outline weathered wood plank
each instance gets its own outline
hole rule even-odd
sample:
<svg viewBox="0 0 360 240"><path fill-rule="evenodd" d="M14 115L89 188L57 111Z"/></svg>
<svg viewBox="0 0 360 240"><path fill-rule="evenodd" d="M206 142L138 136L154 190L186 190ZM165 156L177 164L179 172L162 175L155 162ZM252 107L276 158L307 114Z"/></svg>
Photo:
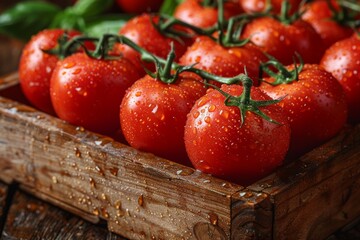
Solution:
<svg viewBox="0 0 360 240"><path fill-rule="evenodd" d="M269 194L271 200L274 206L274 226L273 230L275 239L286 239L290 236L295 238L304 239L321 239L326 237L355 218L360 215L360 205L357 203L360 198L360 147L360 126L356 126L345 130L335 138L324 145L314 150L297 161L282 168L276 173L249 187L250 189L263 192Z"/></svg>
<svg viewBox="0 0 360 240"><path fill-rule="evenodd" d="M273 215L273 208L268 195L263 193L258 193L245 189L232 196L232 223L231 232L233 240L241 239L245 240L260 239L272 239Z"/></svg>
<svg viewBox="0 0 360 240"><path fill-rule="evenodd" d="M1 236L4 239L66 239L82 239L86 240L91 239L109 239L120 240L125 238L109 233L105 227L94 225L58 208L32 197L29 195L19 191L15 195L7 217L7 221L3 232Z"/></svg>
<svg viewBox="0 0 360 240"><path fill-rule="evenodd" d="M31 108L4 98L0 98L0 134L1 138L0 145L0 163L1 179L9 181L18 181L27 189L42 196L50 196L59 203L77 208L80 215L87 218L91 214L106 220L110 230L121 234L132 239L156 238L169 239L177 239L190 238L198 234L203 223L209 224L216 217L216 226L224 239L230 238L231 230L231 196L243 188L192 169L152 155L140 152L106 137L94 134L37 111Z"/></svg>

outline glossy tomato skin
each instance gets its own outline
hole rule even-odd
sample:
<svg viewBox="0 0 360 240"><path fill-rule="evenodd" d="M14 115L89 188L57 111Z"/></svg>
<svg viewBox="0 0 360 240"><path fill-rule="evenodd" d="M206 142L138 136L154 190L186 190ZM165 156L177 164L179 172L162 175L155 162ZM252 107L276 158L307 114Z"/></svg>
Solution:
<svg viewBox="0 0 360 240"><path fill-rule="evenodd" d="M59 59L57 56L48 54L41 50L49 50L56 47L58 38L62 36L65 32L63 29L46 29L33 36L29 42L25 45L20 59L19 70L19 77L22 90L30 103L40 110L53 115L55 113L51 102L49 89L50 87L50 79L54 68ZM81 33L74 31L69 31L67 35L72 36L78 35Z"/></svg>
<svg viewBox="0 0 360 240"><path fill-rule="evenodd" d="M195 168L209 174L244 185L248 185L265 176L282 164L288 148L290 139L290 128L285 115L279 106L272 105L260 109L266 114L282 124L271 123L256 115L247 111L245 124L241 126L240 115L240 110L236 107L224 105L225 97L216 90L210 89L206 94L197 101L188 116L185 128L185 143L187 151L191 161ZM238 85L223 85L221 89L235 96L239 96L242 91L242 86ZM251 95L252 99L261 100L270 100L268 96L257 88L253 88Z"/></svg>
<svg viewBox="0 0 360 240"><path fill-rule="evenodd" d="M286 65L293 63L293 58L296 52L301 55L305 63L318 63L325 49L324 49L321 38L310 24L302 20L298 20L289 25L287 25L269 17L257 18L245 27L242 38L250 38L253 43L258 46L264 51L273 56L281 62Z"/></svg>
<svg viewBox="0 0 360 240"><path fill-rule="evenodd" d="M328 5L327 0L319 0L306 4L304 7L306 10L304 14L302 15L302 19L310 23L319 34L323 40L324 45L326 49L336 42L343 39L350 37L354 31L350 28L342 25L338 23L332 19L333 14ZM332 6L333 4L334 9L338 9L338 6L335 1L332 1Z"/></svg>
<svg viewBox="0 0 360 240"><path fill-rule="evenodd" d="M344 92L338 82L333 76L318 65L305 65L302 71L299 75L298 80L288 84L282 84L274 86L264 83L259 87L270 96L275 99L286 96L279 104L284 110L288 117L288 120L291 126L291 140L288 158L296 158L325 142L337 134L343 127L347 119L347 106ZM273 78L266 78L266 82L273 82Z"/></svg>
<svg viewBox="0 0 360 240"><path fill-rule="evenodd" d="M161 6L163 2L163 0L116 0L117 5L118 5L123 12L137 14L148 12L154 12L158 11Z"/></svg>
<svg viewBox="0 0 360 240"><path fill-rule="evenodd" d="M72 124L82 126L89 130L104 134L113 134L120 128L119 121L119 112L121 101L127 88L131 86L140 76L131 62L123 58L116 60L101 60L93 59L82 53L76 53L59 62L53 73L50 84L51 99L57 115L62 119Z"/></svg>
<svg viewBox="0 0 360 240"><path fill-rule="evenodd" d="M191 45L180 59L180 64L185 65L190 65L196 63L195 67L219 76L228 77L233 77L245 72L245 67L248 74L254 81L254 85L258 85L259 67L261 62L266 62L267 59L260 49L251 44L248 44L242 47L235 47L231 48L223 47L207 37L198 37L195 42Z"/></svg>
<svg viewBox="0 0 360 240"><path fill-rule="evenodd" d="M190 165L185 149L183 137L185 124L187 115L196 100L203 95L206 91L204 84L197 79L182 75L180 77L175 84L165 84L147 75L145 77L137 81L128 91L122 102L120 114L121 127L126 140L134 148L153 153L157 155L186 165Z"/></svg>
<svg viewBox="0 0 360 240"><path fill-rule="evenodd" d="M321 60L320 64L323 68L329 72L339 81L345 92L349 110L349 117L348 119L350 123L356 123L360 122L360 110L359 112L360 101L360 38L355 34L349 38L339 41L334 44L329 48L327 50Z"/></svg>
<svg viewBox="0 0 360 240"><path fill-rule="evenodd" d="M123 35L131 40L141 47L153 54L157 56L165 59L170 51L171 49L171 42L173 42L175 51L176 57L175 61L178 61L179 58L186 50L188 42L187 41L181 42L175 40L175 39L167 37L161 34L153 25L152 21L156 22L158 19L158 17L153 17L149 14L143 14L138 16L137 16L132 19L120 29L119 33ZM140 60L140 55L136 51L129 47L120 43L117 47L118 51L125 57L131 61L139 70L141 72L145 75L145 71L143 69L144 64ZM152 71L156 70L153 63L144 65Z"/></svg>
<svg viewBox="0 0 360 240"><path fill-rule="evenodd" d="M211 7L206 7L201 5L201 1L197 0L185 0L175 8L174 17L188 23L198 27L205 28L210 27L217 23L218 16L218 12L217 8ZM227 19L242 12L239 6L235 3L231 2L224 3L224 15L225 19Z"/></svg>
<svg viewBox="0 0 360 240"><path fill-rule="evenodd" d="M247 13L252 13L263 12L266 8L266 0L239 0L239 3L243 10ZM278 13L280 13L282 4L285 1L281 0L271 0L271 3L273 8L273 12ZM301 0L289 0L291 7L290 13L294 13L298 8L301 2Z"/></svg>

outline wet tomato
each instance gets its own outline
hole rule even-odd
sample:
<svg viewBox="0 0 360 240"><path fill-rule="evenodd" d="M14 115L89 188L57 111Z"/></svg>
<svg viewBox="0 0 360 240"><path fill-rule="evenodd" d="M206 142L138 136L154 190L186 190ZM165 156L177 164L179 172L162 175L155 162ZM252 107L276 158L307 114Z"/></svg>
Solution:
<svg viewBox="0 0 360 240"><path fill-rule="evenodd" d="M349 38L339 41L334 44L329 48L327 50L321 60L320 65L329 72L339 81L345 92L349 110L349 122L354 123L360 122L360 111L358 110L360 105L360 83L359 79L360 75L360 40L359 35L355 34Z"/></svg>
<svg viewBox="0 0 360 240"><path fill-rule="evenodd" d="M185 128L185 145L190 159L195 168L218 177L244 185L248 185L257 180L267 175L281 165L288 149L290 138L290 128L285 115L279 106L273 105L260 108L264 113L281 124L272 123L251 112L247 112L245 122L242 126L239 107L224 105L225 97L216 90L211 89L202 97L196 102L188 116ZM242 86L238 85L223 85L222 90L234 96L239 96L243 90ZM252 99L259 100L268 100L271 98L257 88L253 88L251 92Z"/></svg>
<svg viewBox="0 0 360 240"><path fill-rule="evenodd" d="M337 134L343 127L347 118L347 106L344 92L338 82L333 76L318 65L305 65L298 77L298 79L290 83L285 83L274 86L264 83L259 87L271 97L275 99L286 96L279 104L284 110L288 117L288 120L291 126L291 140L288 158L296 158L328 140ZM274 78L266 78L266 82L274 82ZM289 70L294 68L291 66Z"/></svg>
<svg viewBox="0 0 360 240"><path fill-rule="evenodd" d="M223 47L207 37L198 37L192 46L191 45L180 59L180 64L187 65L196 64L194 67L201 69L216 75L224 77L233 77L245 72L245 67L248 74L254 81L254 85L258 85L259 66L261 62L267 61L267 59L260 49L251 44L248 44L242 47L233 47L231 48Z"/></svg>
<svg viewBox="0 0 360 240"><path fill-rule="evenodd" d="M306 11L302 16L302 19L310 23L319 34L323 40L324 45L326 49L336 42L351 36L354 31L349 27L345 26L333 19L333 13L329 6L329 0L319 0L306 4L304 7ZM339 10L338 6L335 1L331 1L331 4L334 6L331 8Z"/></svg>
<svg viewBox="0 0 360 240"><path fill-rule="evenodd" d="M113 60L101 60L90 58L84 53L76 53L59 62L54 70L50 83L50 90L51 98L56 114L62 119L72 124L85 127L89 130L100 133L113 135L120 128L119 119L120 104L127 88L131 86L140 76L133 64L124 58Z"/></svg>
<svg viewBox="0 0 360 240"><path fill-rule="evenodd" d="M258 46L264 51L273 56L282 63L286 65L293 63L293 58L296 52L301 55L305 63L318 63L325 49L323 48L322 40L318 34L310 24L302 20L297 20L290 24L283 23L273 18L267 17L262 17L254 20L247 24L243 33L243 38L250 38L253 43Z"/></svg>
<svg viewBox="0 0 360 240"><path fill-rule="evenodd" d="M218 19L218 10L216 7L208 6L203 6L200 0L185 0L175 8L174 17L195 26L205 28L210 27L216 24ZM238 4L231 2L226 2L224 5L224 14L225 20L237 14L241 13L241 9L239 8Z"/></svg>
<svg viewBox="0 0 360 240"><path fill-rule="evenodd" d="M54 114L54 110L51 102L49 90L50 84L50 79L54 68L59 59L57 56L45 53L43 50L49 50L58 45L58 39L66 32L61 29L48 29L40 32L31 38L31 40L25 45L20 59L19 70L19 74L20 84L23 92L30 103L40 110L50 114ZM73 31L68 31L67 33L70 37L81 34L79 32Z"/></svg>
<svg viewBox="0 0 360 240"><path fill-rule="evenodd" d="M239 3L243 10L248 13L253 13L262 12L267 8L266 4L267 0L239 0ZM273 12L277 13L281 13L281 8L284 1L282 0L271 0L272 8L273 8ZM290 9L290 13L291 13L295 12L298 8L301 2L301 0L290 0L288 1L291 7Z"/></svg>
<svg viewBox="0 0 360 240"><path fill-rule="evenodd" d="M149 14L143 14L138 16L137 16L132 19L120 29L119 33L123 35L131 40L141 47L153 54L157 56L165 59L170 51L171 49L170 43L173 42L174 44L175 51L176 57L176 62L182 54L186 51L187 45L187 41L180 42L172 38L167 37L163 35L154 27L153 22L158 22L158 17L152 16ZM144 63L141 62L139 53L130 47L123 44L118 44L117 48L122 55L128 59L145 75L145 71L143 69ZM154 64L147 64L146 67L153 71L155 70Z"/></svg>
<svg viewBox="0 0 360 240"><path fill-rule="evenodd" d="M184 128L187 115L196 100L204 94L206 90L203 83L197 79L181 74L179 79L173 84L167 84L154 79L148 75L136 82L128 91L122 102L120 116L122 130L125 138L132 147L158 155L183 164L190 165L185 149L183 137L184 137Z"/></svg>

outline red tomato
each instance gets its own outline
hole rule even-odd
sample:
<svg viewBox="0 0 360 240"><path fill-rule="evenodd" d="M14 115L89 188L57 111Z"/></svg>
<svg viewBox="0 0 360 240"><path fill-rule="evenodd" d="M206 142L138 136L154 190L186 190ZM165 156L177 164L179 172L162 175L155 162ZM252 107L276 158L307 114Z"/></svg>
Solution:
<svg viewBox="0 0 360 240"><path fill-rule="evenodd" d="M299 156L330 139L340 131L346 122L347 116L347 106L344 92L335 78L329 73L317 65L305 65L298 77L298 81L294 81L288 84L282 84L274 86L264 83L259 87L271 97L275 99L286 96L279 104L284 110L288 117L291 127L291 140L289 152L289 157L294 158ZM267 78L266 81L273 82L273 78Z"/></svg>
<svg viewBox="0 0 360 240"><path fill-rule="evenodd" d="M66 58L60 62L54 70L51 80L50 87L51 98L55 111L60 118L73 124L82 126L92 131L105 134L113 134L120 128L119 121L119 111L122 98L125 94L125 90L133 84L140 76L133 64L127 60L123 58L116 60L103 60L93 59L82 53L77 53Z"/></svg>
<svg viewBox="0 0 360 240"><path fill-rule="evenodd" d="M187 151L191 161L195 168L218 177L244 185L248 185L253 182L265 176L282 164L288 148L290 139L290 127L282 110L279 106L273 105L260 108L264 113L281 124L272 123L251 112L247 112L245 122L241 127L241 120L239 108L232 106L224 106L225 97L216 90L211 89L207 93L197 101L188 116L185 128L185 143ZM242 86L238 85L223 85L222 90L234 96L239 96L243 90ZM257 88L253 88L251 92L252 99L261 100L270 100L268 96Z"/></svg>
<svg viewBox="0 0 360 240"><path fill-rule="evenodd" d="M223 47L207 37L198 37L192 46L190 46L180 60L180 64L185 65L190 65L196 63L195 67L219 76L228 77L233 77L245 72L244 71L245 67L248 74L255 81L254 85L258 84L259 67L261 62L265 62L268 60L263 53L256 47L251 44L248 44L242 47L231 48Z"/></svg>
<svg viewBox="0 0 360 240"><path fill-rule="evenodd" d="M50 114L54 114L54 110L51 102L49 90L50 84L50 79L54 68L59 59L57 56L45 53L41 50L49 50L55 47L58 43L58 38L64 34L65 30L59 29L50 29L48 30L43 30L31 38L24 48L20 59L19 70L19 78L22 89L26 97L30 102L33 105L40 110ZM70 37L81 34L79 32L73 31L68 32Z"/></svg>
<svg viewBox="0 0 360 240"><path fill-rule="evenodd" d="M175 8L174 17L192 25L199 27L205 28L210 27L217 23L218 15L217 8L211 7L206 7L202 6L200 0L185 0ZM241 10L238 5L232 2L226 2L224 5L224 14L225 20L235 15L240 14Z"/></svg>
<svg viewBox="0 0 360 240"><path fill-rule="evenodd" d="M306 4L304 8L306 9L305 13L302 15L302 19L310 23L319 34L323 40L324 45L326 49L336 42L343 39L351 36L354 31L349 27L344 26L332 19L333 14L328 5L328 0L319 0ZM335 1L332 1L333 7L338 9L338 6Z"/></svg>
<svg viewBox="0 0 360 240"><path fill-rule="evenodd" d="M351 37L337 42L329 48L328 48L319 64L329 72L339 81L343 88L345 92L348 105L349 109L349 122L354 123L360 122L360 113L359 109L360 103L360 83L359 79L360 75L360 38L355 34Z"/></svg>
<svg viewBox="0 0 360 240"><path fill-rule="evenodd" d="M185 43L181 43L172 38L167 37L162 35L153 25L152 21L158 21L158 17L153 17L148 14L143 14L135 17L125 24L122 29L118 32L131 40L141 47L145 49L151 53L157 56L165 59L170 51L171 49L170 43L173 42L174 43L175 53L177 57L175 60L176 62L182 54L186 51L187 46ZM144 74L143 65L140 60L140 55L136 51L129 47L120 43L118 46L118 50L128 59ZM153 71L155 70L154 64L147 64L146 67Z"/></svg>
<svg viewBox="0 0 360 240"><path fill-rule="evenodd" d="M197 79L182 74L175 84L166 84L160 81L154 79L148 75L136 82L128 91L122 102L120 114L121 127L125 138L132 147L153 153L157 155L183 164L190 165L185 149L183 137L184 137L184 128L187 115L196 100L206 93L206 89L203 84Z"/></svg>
<svg viewBox="0 0 360 240"><path fill-rule="evenodd" d="M268 0L239 0L239 3L242 8L245 12L250 13L263 12L266 8L266 1ZM271 3L273 8L273 12L278 13L282 12L281 11L282 4L284 1L282 0L271 0ZM290 13L291 13L295 12L298 8L301 2L301 0L289 0L290 6L291 4Z"/></svg>
<svg viewBox="0 0 360 240"><path fill-rule="evenodd" d="M320 37L309 23L301 20L298 20L288 25L269 17L264 17L253 20L244 28L243 38L250 38L252 42L266 52L273 56L283 64L288 65L292 63L295 52L299 53L305 62L306 63L318 63L324 51L322 41Z"/></svg>
<svg viewBox="0 0 360 240"><path fill-rule="evenodd" d="M130 13L138 14L146 12L155 12L159 10L163 2L163 0L116 0L117 5L118 5L123 12Z"/></svg>

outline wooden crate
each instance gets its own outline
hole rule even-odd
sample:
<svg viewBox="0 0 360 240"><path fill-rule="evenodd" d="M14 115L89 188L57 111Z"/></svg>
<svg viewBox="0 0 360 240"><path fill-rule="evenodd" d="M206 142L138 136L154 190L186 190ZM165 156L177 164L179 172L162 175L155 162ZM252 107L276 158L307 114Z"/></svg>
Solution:
<svg viewBox="0 0 360 240"><path fill-rule="evenodd" d="M94 223L103 220L107 222L109 230L131 239L323 239L360 215L360 206L356 203L360 197L360 146L360 126L347 126L338 136L294 162L285 165L269 176L246 188L211 176L150 154L141 152L107 137L93 133L38 111L28 106L19 88L17 74L12 74L0 80L0 179L8 183L17 181L23 189L38 197L72 212Z"/></svg>

